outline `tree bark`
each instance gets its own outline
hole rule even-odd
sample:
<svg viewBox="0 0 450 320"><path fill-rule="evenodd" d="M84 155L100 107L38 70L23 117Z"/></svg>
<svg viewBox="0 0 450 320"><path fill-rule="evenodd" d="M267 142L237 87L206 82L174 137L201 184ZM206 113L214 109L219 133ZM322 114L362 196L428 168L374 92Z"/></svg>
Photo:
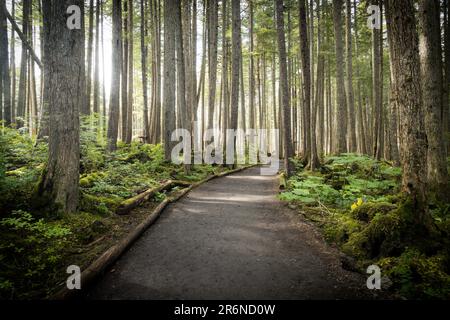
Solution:
<svg viewBox="0 0 450 320"><path fill-rule="evenodd" d="M347 68L346 85L347 100L348 112L348 143L349 141L348 150L350 152L356 152L357 146L356 142L355 115L354 91L353 88L353 68L352 45L352 35L351 30L352 18L351 13L352 11L351 0L346 0L346 57L347 55L346 64Z"/></svg>
<svg viewBox="0 0 450 320"><path fill-rule="evenodd" d="M189 89L189 85L186 81L186 70L184 53L185 53L183 46L183 33L182 20L181 5L178 1L175 8L175 24L176 32L175 36L176 50L177 77L179 94L178 97L180 98L179 105L179 116L181 120L181 128L191 132L191 126L190 128L191 121L186 99L186 94ZM184 162L184 166L183 164L185 174L190 174L190 164ZM184 153L188 153L191 158L191 148L188 150L183 150Z"/></svg>
<svg viewBox="0 0 450 320"><path fill-rule="evenodd" d="M207 0L208 8L207 13L209 17L208 40L208 70L209 82L208 86L209 90L208 116L207 125L207 129L212 129L213 127L214 114L216 94L217 70L217 52L218 30L218 4L217 0Z"/></svg>
<svg viewBox="0 0 450 320"><path fill-rule="evenodd" d="M122 43L121 39L122 21L122 7L121 0L113 0L112 17L112 60L111 89L110 91L108 129L107 135L108 145L108 151L114 151L117 147L120 106L120 87L121 81L122 59Z"/></svg>
<svg viewBox="0 0 450 320"><path fill-rule="evenodd" d="M133 31L134 23L134 11L133 4L132 0L128 0L128 56L128 73L127 106L127 114L126 137L126 143L129 144L131 143L133 135L133 102L134 80L134 29Z"/></svg>
<svg viewBox="0 0 450 320"><path fill-rule="evenodd" d="M228 128L229 129L237 130L238 126L239 94L240 86L240 76L241 46L241 28L240 5L240 0L232 0L232 67L231 90L231 103L230 107L231 111L230 124ZM232 145L233 150L236 152L236 137L234 137L232 141L227 141L227 145ZM237 166L236 165L235 159L233 167Z"/></svg>
<svg viewBox="0 0 450 320"><path fill-rule="evenodd" d="M290 102L287 73L286 49L284 27L284 15L283 0L275 0L276 10L277 37L280 68L280 84L282 96L281 98L282 106L282 113L281 111L283 125L284 147L284 161L286 176L289 177L292 173L293 169L290 160L293 155L293 150L291 138Z"/></svg>
<svg viewBox="0 0 450 320"><path fill-rule="evenodd" d="M148 50L148 46L147 42L148 38L147 11L147 0L141 0L140 3L141 25L140 26L141 32L140 36L141 44L141 71L143 91L143 135L146 143L150 143L150 134L148 106L148 83L147 68Z"/></svg>
<svg viewBox="0 0 450 320"><path fill-rule="evenodd" d="M419 45L421 61L422 96L425 115L425 124L428 146L427 154L428 184L431 190L435 192L439 199L445 202L448 200L448 180L447 163L442 123L443 87L442 58L439 11L439 0L419 0L419 20L420 40Z"/></svg>
<svg viewBox="0 0 450 320"><path fill-rule="evenodd" d="M94 69L94 77L93 100L93 112L99 115L100 109L100 89L99 91L100 83L100 74L99 70L100 60L100 4L101 0L96 0L95 33L95 43L94 64L95 62Z"/></svg>
<svg viewBox="0 0 450 320"><path fill-rule="evenodd" d="M79 194L79 162L80 158L79 145L79 110L86 100L85 94L84 45L84 28L77 30L69 30L66 25L66 11L69 6L75 4L81 8L83 17L84 11L83 0L59 0L55 1L43 0L44 4L50 1L43 7L50 8L50 12L44 11L44 15L50 15L51 29L48 40L53 50L48 60L50 67L50 78L48 78L50 90L50 121L49 154L48 162L38 191L39 195L49 198L54 210L66 213L72 213L77 210Z"/></svg>
<svg viewBox="0 0 450 320"><path fill-rule="evenodd" d="M6 4L4 0L2 0L0 6L0 71L1 77L0 81L2 84L2 90L1 94L3 99L0 108L0 114L2 108L4 109L3 116L4 121L7 126L11 124L12 120L11 93L11 84L9 62L9 53L8 34L7 25L6 8ZM0 121L2 120L2 116L0 116Z"/></svg>
<svg viewBox="0 0 450 320"><path fill-rule="evenodd" d="M91 105L92 83L92 65L93 49L94 35L93 31L94 27L94 0L89 0L89 7L88 30L88 36L87 59L87 72L86 77L87 85L86 94L87 98L87 102L82 110L80 110L82 115L89 115L91 112Z"/></svg>
<svg viewBox="0 0 450 320"><path fill-rule="evenodd" d="M163 103L164 109L164 138L165 158L166 162L171 160L171 153L175 144L171 141L171 136L176 127L175 111L176 79L176 70L175 47L176 37L175 39L176 31L176 7L178 4L178 0L166 0L164 3L164 89Z"/></svg>
<svg viewBox="0 0 450 320"><path fill-rule="evenodd" d="M409 0L402 1L394 0L386 0L386 15L389 22L387 25L391 40L390 47L397 102L400 114L401 152L401 159L403 171L402 182L402 190L410 198L413 217L418 226L430 227L430 218L427 207L426 181L427 177L426 154L427 156L426 137L422 104L421 81L420 76L420 65L418 39L413 1Z"/></svg>
<svg viewBox="0 0 450 320"><path fill-rule="evenodd" d="M25 45L22 43L21 58L20 68L19 85L18 95L17 116L17 125L19 128L25 125L25 118L27 95L27 67L28 53ZM29 37L28 35L29 25L29 14L31 6L31 0L23 0L22 23L22 32L24 39L28 41Z"/></svg>
<svg viewBox="0 0 450 320"><path fill-rule="evenodd" d="M333 3L333 20L335 36L336 69L337 103L336 122L336 144L335 153L339 154L347 152L346 140L347 126L347 111L346 102L344 70L343 38L342 33L342 14L343 0L335 0Z"/></svg>

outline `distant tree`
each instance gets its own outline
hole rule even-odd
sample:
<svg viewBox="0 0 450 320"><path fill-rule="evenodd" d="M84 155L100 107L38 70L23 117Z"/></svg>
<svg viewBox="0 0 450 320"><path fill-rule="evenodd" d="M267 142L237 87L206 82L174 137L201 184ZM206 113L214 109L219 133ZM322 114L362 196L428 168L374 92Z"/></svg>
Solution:
<svg viewBox="0 0 450 320"><path fill-rule="evenodd" d="M171 158L171 154L175 143L171 141L172 132L176 129L176 121L175 117L176 111L175 107L176 93L176 42L176 17L178 1L176 0L165 0L164 3L164 73L163 96L164 118L164 138L165 160L170 162Z"/></svg>
<svg viewBox="0 0 450 320"><path fill-rule="evenodd" d="M122 45L121 39L122 19L121 0L113 0L112 13L112 66L110 98L107 138L108 142L108 150L112 151L116 150L117 145L119 120L120 104L120 91L121 77L122 61L121 57Z"/></svg>
<svg viewBox="0 0 450 320"><path fill-rule="evenodd" d="M292 173L293 168L290 159L294 154L291 137L290 97L289 92L287 70L286 45L285 42L284 15L283 0L275 0L276 12L277 37L278 43L278 53L280 64L279 73L282 98L281 96L281 103L282 110L281 113L282 117L283 131L284 160L286 175L289 177Z"/></svg>
<svg viewBox="0 0 450 320"><path fill-rule="evenodd" d="M342 18L343 0L335 0L333 3L333 20L335 36L336 71L337 99L337 111L336 116L337 122L336 133L337 131L335 152L339 154L347 151L346 141L347 127L347 110L345 88L344 66L343 39L343 27Z"/></svg>

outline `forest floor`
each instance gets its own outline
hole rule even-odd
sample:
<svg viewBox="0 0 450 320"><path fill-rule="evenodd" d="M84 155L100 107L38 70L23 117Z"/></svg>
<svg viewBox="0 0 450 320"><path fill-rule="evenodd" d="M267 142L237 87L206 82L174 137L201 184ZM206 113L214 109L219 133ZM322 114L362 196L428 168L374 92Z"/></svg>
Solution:
<svg viewBox="0 0 450 320"><path fill-rule="evenodd" d="M339 251L327 245L312 225L278 199L278 176L260 176L260 168L252 168L235 174L211 181L195 189L182 199L166 208L159 219L107 273L88 295L89 299L366 299L374 297L366 285L366 277L360 274L342 270Z"/></svg>
<svg viewBox="0 0 450 320"><path fill-rule="evenodd" d="M411 221L412 206L405 202L400 189L401 169L385 161L377 161L367 156L344 154L325 158L319 171L312 172L304 169L301 160L294 158L295 172L284 184L284 190L278 190L278 176L261 176L256 168L206 183L166 209L160 218L102 280L89 297L178 298L330 298L374 298L374 292L366 289L367 267L374 264L382 269L382 288L390 290L389 297L415 299L450 299L450 203L438 203L430 194L429 209L435 233L422 236ZM79 265L83 270L103 253L129 234L164 200L180 191L180 187L156 193L151 199L127 215L116 215L119 207L144 191L160 186L170 180L180 180L193 184L228 170L221 166L198 165L188 174L184 173L183 166L164 161L162 146L134 142L130 145L120 144L117 152L107 153L103 135L89 127L99 127L95 120L88 119L81 124L80 204L78 214L61 215L44 206L41 199L36 197L36 189L47 161L48 147L45 141L39 143L13 129L4 128L0 133L0 299L25 299L48 298L65 285L68 265ZM384 293L377 292L377 298L384 298Z"/></svg>

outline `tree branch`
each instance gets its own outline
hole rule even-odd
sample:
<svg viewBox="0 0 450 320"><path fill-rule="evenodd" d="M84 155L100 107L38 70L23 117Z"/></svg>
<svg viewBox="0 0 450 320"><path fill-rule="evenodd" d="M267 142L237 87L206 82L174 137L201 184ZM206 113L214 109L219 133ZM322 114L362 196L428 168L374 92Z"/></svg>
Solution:
<svg viewBox="0 0 450 320"><path fill-rule="evenodd" d="M5 14L12 25L13 28L19 36L22 42L29 51L31 54L34 60L41 69L42 69L43 66L41 61L36 54L32 47L28 42L25 36L22 32L17 24L7 9L4 2L2 2L1 6L5 13Z"/></svg>

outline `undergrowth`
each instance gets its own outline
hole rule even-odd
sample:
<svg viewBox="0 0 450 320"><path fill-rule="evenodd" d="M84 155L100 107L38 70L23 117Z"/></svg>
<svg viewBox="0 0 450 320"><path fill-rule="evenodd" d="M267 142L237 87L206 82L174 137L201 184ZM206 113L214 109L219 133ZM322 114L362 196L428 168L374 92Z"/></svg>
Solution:
<svg viewBox="0 0 450 320"><path fill-rule="evenodd" d="M318 225L327 241L338 245L344 253L355 258L357 268L363 273L370 264L376 264L381 267L383 275L389 277L393 283L392 290L404 297L426 299L431 298L450 299L450 223L449 204L430 200L429 208L435 227L434 234L421 235L420 231L411 221L411 207L400 192L401 170L387 162L377 161L369 157L351 154L344 154L337 157L328 157L319 172L304 171L300 161L296 162L296 174L289 179L286 190L280 194L280 198L296 206L305 217Z"/></svg>
<svg viewBox="0 0 450 320"><path fill-rule="evenodd" d="M170 179L196 182L225 169L219 166L201 165L193 167L189 175L185 174L182 165L176 165L165 161L162 145L150 145L137 142L127 145L119 142L117 151L112 153L106 152L106 141L104 132L99 129L100 125L99 117L94 116L82 119L80 134L81 153L80 170L80 194L79 213L67 216L56 214L36 204L35 191L46 165L49 146L45 140L37 142L28 136L20 134L18 130L7 128L0 129L0 299L4 299L45 297L58 279L57 274L65 274L68 260L81 264L78 257L83 247L120 227L121 223L127 225L126 218L117 217L113 212L121 202ZM165 195L159 192L153 201L158 202L163 200Z"/></svg>

